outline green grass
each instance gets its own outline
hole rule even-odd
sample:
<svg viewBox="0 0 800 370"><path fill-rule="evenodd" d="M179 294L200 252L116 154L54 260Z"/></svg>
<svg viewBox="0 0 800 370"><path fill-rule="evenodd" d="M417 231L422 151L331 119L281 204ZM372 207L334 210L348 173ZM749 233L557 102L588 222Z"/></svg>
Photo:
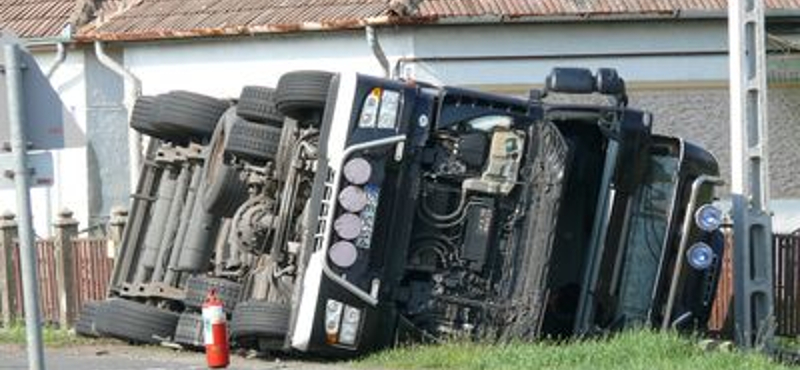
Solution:
<svg viewBox="0 0 800 370"><path fill-rule="evenodd" d="M533 343L485 344L457 341L436 345L416 345L394 349L376 354L359 361L356 366L395 369L482 369L490 370L543 369L643 369L702 369L706 370L725 369L790 369L763 356L753 353L714 351L704 351L692 340L673 333L658 333L647 331L628 331L607 339L586 340L560 344L543 342Z"/></svg>
<svg viewBox="0 0 800 370"><path fill-rule="evenodd" d="M77 336L72 330L55 328L46 326L42 328L42 337L43 343L47 346L63 346L77 344L93 343L92 339ZM25 326L21 323L13 324L8 327L0 327L0 344L26 344L26 331Z"/></svg>

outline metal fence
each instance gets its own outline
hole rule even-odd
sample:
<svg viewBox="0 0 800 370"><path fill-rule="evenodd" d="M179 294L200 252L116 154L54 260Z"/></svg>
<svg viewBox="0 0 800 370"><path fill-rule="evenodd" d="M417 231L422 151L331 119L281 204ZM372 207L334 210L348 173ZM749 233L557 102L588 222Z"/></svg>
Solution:
<svg viewBox="0 0 800 370"><path fill-rule="evenodd" d="M68 311L71 317L67 318L67 322L73 322L84 303L90 301L104 299L113 264L113 259L108 257L108 243L106 239L93 239L76 239L72 241L72 280L63 285L68 288L64 293L66 300L71 306ZM55 243L51 240L36 241L38 285L40 293L40 306L43 322L48 323L61 323L61 313L60 304L61 294L57 283ZM21 275L19 255L19 247L15 246L12 259L14 288L16 298L13 302L12 313L14 317L21 318L24 313L23 307Z"/></svg>
<svg viewBox="0 0 800 370"><path fill-rule="evenodd" d="M800 335L800 234L776 234L773 238L775 314L776 334L780 336L794 337ZM726 250L717 294L709 324L710 330L724 335L732 332L733 321L731 306L734 288L732 262L732 239L728 236L726 240Z"/></svg>
<svg viewBox="0 0 800 370"><path fill-rule="evenodd" d="M778 235L774 238L775 256L776 263L775 268L775 311L777 326L776 334L783 336L800 336L800 235Z"/></svg>

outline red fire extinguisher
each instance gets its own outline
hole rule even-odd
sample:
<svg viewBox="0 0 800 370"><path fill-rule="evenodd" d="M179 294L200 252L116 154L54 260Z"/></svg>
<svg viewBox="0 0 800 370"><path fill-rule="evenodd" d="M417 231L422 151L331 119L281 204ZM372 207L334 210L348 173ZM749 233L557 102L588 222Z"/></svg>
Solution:
<svg viewBox="0 0 800 370"><path fill-rule="evenodd" d="M226 318L222 301L217 298L216 291L212 289L209 293L202 307L202 313L204 333L204 339L207 362L208 368L224 368L229 365L230 357Z"/></svg>

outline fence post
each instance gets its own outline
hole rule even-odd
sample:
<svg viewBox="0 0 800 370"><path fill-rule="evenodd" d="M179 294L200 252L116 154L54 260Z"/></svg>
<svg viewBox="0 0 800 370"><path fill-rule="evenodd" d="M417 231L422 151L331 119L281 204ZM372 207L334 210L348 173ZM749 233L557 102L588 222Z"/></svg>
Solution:
<svg viewBox="0 0 800 370"><path fill-rule="evenodd" d="M0 320L6 326L10 325L15 319L17 291L17 283L15 280L15 271L13 263L13 257L17 236L17 224L15 220L15 215L9 211L5 211L0 217Z"/></svg>
<svg viewBox="0 0 800 370"><path fill-rule="evenodd" d="M109 258L115 259L119 250L125 226L127 222L128 212L126 208L120 206L112 208L109 226L109 241L107 254Z"/></svg>
<svg viewBox="0 0 800 370"><path fill-rule="evenodd" d="M72 218L73 212L65 209L58 213L58 220L54 223L55 233L54 242L55 250L54 257L56 266L57 288L59 300L59 324L61 328L66 328L70 327L74 320L74 311L76 295L76 282L74 278L73 263L73 239L78 235L78 222Z"/></svg>

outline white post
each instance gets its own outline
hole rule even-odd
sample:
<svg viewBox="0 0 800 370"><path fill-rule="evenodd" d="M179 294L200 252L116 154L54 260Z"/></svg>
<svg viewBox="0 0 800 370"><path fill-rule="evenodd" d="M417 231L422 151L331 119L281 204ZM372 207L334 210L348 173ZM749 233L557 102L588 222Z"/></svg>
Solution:
<svg viewBox="0 0 800 370"><path fill-rule="evenodd" d="M763 0L729 0L729 25L731 168L731 182L734 228L734 306L737 342L741 347L770 346L774 328L773 315L774 302L772 282L772 237L770 216L766 209L769 198L769 185L767 147L767 131L766 38Z"/></svg>

